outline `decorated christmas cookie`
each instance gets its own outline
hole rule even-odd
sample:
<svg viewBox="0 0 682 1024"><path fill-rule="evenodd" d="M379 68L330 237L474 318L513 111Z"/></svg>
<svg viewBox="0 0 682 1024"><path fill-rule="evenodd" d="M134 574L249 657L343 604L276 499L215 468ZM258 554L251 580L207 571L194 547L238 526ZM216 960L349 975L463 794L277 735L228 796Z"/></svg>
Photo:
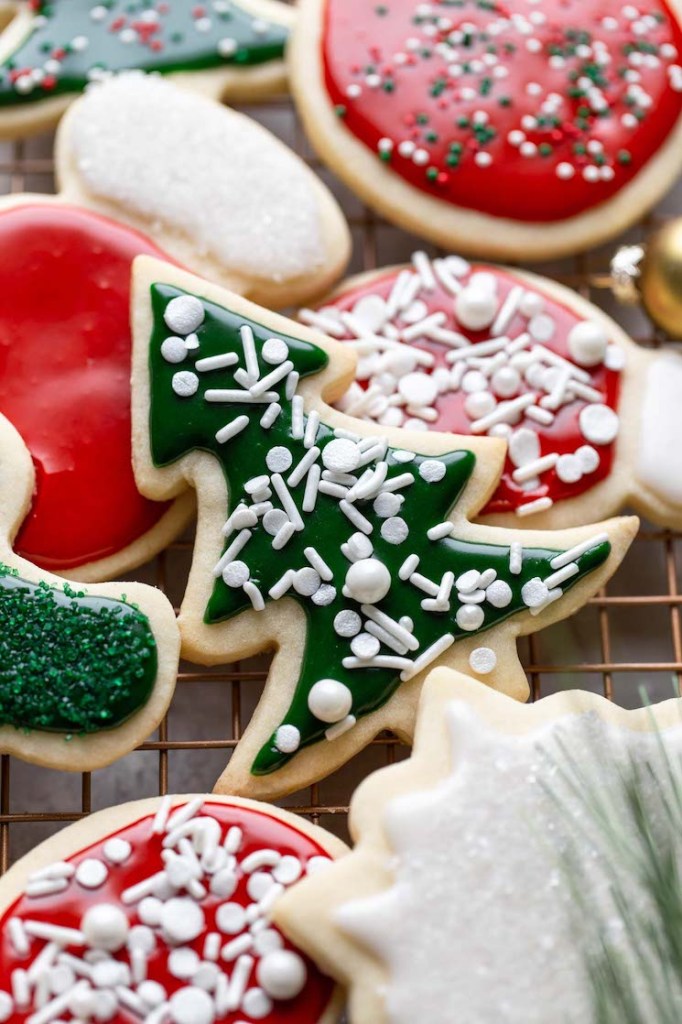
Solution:
<svg viewBox="0 0 682 1024"><path fill-rule="evenodd" d="M544 258L588 248L634 223L674 182L682 165L682 35L679 0L649 0L631 5L617 0L460 0L384 0L303 0L290 50L292 88L310 138L320 155L362 198L392 221L443 246L497 258Z"/></svg>
<svg viewBox="0 0 682 1024"><path fill-rule="evenodd" d="M359 356L355 382L337 406L345 412L382 426L499 437L509 444L502 480L483 511L487 522L547 527L570 526L611 514L627 502L663 526L682 527L682 462L678 465L682 428L678 397L682 383L682 360L676 353L646 351L633 344L617 324L580 296L552 281L509 268L469 263L456 256L432 260L418 251L410 266L389 268L348 280L316 310L301 310L300 320L350 344Z"/></svg>
<svg viewBox="0 0 682 1024"><path fill-rule="evenodd" d="M175 686L180 644L173 608L159 590L137 583L86 586L63 581L14 554L11 543L30 505L35 485L31 458L17 431L0 415L0 665L0 750L39 765L73 771L90 771L109 764L147 738L165 715Z"/></svg>
<svg viewBox="0 0 682 1024"><path fill-rule="evenodd" d="M560 1020L569 1024L620 1020L673 1022L682 997L675 918L682 896L678 875L682 733L679 700L636 711L624 711L594 694L568 691L525 708L455 672L434 670L424 687L413 755L409 761L373 774L358 790L351 805L351 830L357 843L354 852L326 873L306 881L279 903L274 917L289 937L350 989L350 1016L354 1024L412 1024L416 1019L438 1024L540 1024Z"/></svg>
<svg viewBox="0 0 682 1024"><path fill-rule="evenodd" d="M311 298L329 285L345 264L349 236L341 214L328 192L303 163L260 126L210 100L184 92L171 83L151 76L127 75L93 88L75 105L59 128L56 173L63 190L57 199L29 194L0 199L0 408L21 432L35 460L38 492L18 542L19 552L45 568L81 579L115 578L151 557L178 535L193 511L193 502L187 494L164 506L140 496L132 474L130 435L130 282L132 258L141 253L178 261L263 301Z"/></svg>
<svg viewBox="0 0 682 1024"><path fill-rule="evenodd" d="M150 233L177 261L226 286L267 305L287 305L322 293L343 272L350 253L350 236L345 220L330 192L300 158L258 123L205 97L190 93L158 76L126 74L91 89L73 107L61 125L57 141L58 180L64 197Z"/></svg>
<svg viewBox="0 0 682 1024"><path fill-rule="evenodd" d="M635 520L616 520L563 532L523 532L472 526L467 517L486 503L497 482L506 446L502 440L384 428L345 416L327 405L346 389L355 367L352 350L168 265L141 256L134 268L133 442L136 477L144 494L163 500L189 486L198 490L199 521L194 560L180 618L186 656L204 663L224 663L268 649L277 651L263 700L218 786L221 791L274 794L297 788L333 770L386 726L409 738L424 670L440 662L474 667L481 679L522 699L529 691L516 654L516 637L570 614L603 584L621 560L636 527Z"/></svg>
<svg viewBox="0 0 682 1024"><path fill-rule="evenodd" d="M208 0L204 3L176 0L0 0L0 137L23 136L52 126L86 85L125 70L140 70L171 75L184 86L221 99L257 99L281 90L287 84L282 58L294 12L279 0Z"/></svg>
<svg viewBox="0 0 682 1024"><path fill-rule="evenodd" d="M13 1024L109 1021L119 1024L138 1021L148 1024L252 1024L331 1024L339 1018L339 1000L333 985L271 922L272 911L282 894L304 877L329 870L332 858L345 852L344 844L324 830L278 808L230 797L158 797L106 809L73 825L43 843L17 863L0 881L0 1016Z"/></svg>

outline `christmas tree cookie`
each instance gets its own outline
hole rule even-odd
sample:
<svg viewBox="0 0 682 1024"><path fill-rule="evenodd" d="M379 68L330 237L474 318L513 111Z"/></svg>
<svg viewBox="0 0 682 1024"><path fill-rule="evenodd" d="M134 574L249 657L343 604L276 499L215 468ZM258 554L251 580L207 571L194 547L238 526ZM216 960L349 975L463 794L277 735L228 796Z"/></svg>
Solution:
<svg viewBox="0 0 682 1024"><path fill-rule="evenodd" d="M398 225L443 247L498 259L545 259L592 247L635 223L675 182L682 166L682 31L678 0L647 0L632 5L618 0L454 0L384 0L303 0L289 52L292 90L309 136L318 153L362 199Z"/></svg>
<svg viewBox="0 0 682 1024"><path fill-rule="evenodd" d="M514 268L468 262L456 255L433 259L418 250L409 265L384 268L349 279L315 309L301 309L299 319L352 346L358 355L356 379L338 405L345 413L385 426L499 437L509 445L499 486L481 513L486 523L552 528L570 526L610 515L629 504L662 527L682 528L682 420L678 409L682 384L682 359L675 351L648 350L636 345L612 319L573 291L550 280Z"/></svg>
<svg viewBox="0 0 682 1024"><path fill-rule="evenodd" d="M186 656L208 664L231 661L268 649L277 651L264 697L218 788L271 794L291 790L331 771L387 726L409 737L423 673L438 663L472 666L483 681L523 699L529 690L516 653L516 637L571 614L606 581L621 560L636 528L636 520L616 520L559 533L510 531L472 526L467 518L486 502L497 482L504 455L504 441L376 428L329 408L353 377L354 359L349 349L172 267L141 256L134 265L133 445L136 477L143 494L165 500L191 486L198 490L199 520L194 559L180 618Z"/></svg>
<svg viewBox="0 0 682 1024"><path fill-rule="evenodd" d="M18 552L44 568L83 580L115 579L153 556L179 534L195 510L188 493L166 505L140 496L132 474L130 434L130 283L132 258L142 253L177 262L266 303L311 298L328 286L344 266L349 247L347 226L333 198L307 166L260 125L206 98L189 93L168 81L135 73L93 87L73 107L59 128L56 151L59 196L17 195L0 198L0 409L17 427L34 457L37 487L33 505L18 539ZM197 153L205 159L199 171Z"/></svg>
<svg viewBox="0 0 682 1024"><path fill-rule="evenodd" d="M96 813L59 832L18 861L0 880L0 1015L6 1020L47 1024L51 1022L140 1021L144 1024L254 1024L334 1024L340 1017L340 992L272 923L272 909L283 894L304 878L326 870L347 849L335 836L284 810L250 801L212 796L168 796L126 803Z"/></svg>
<svg viewBox="0 0 682 1024"><path fill-rule="evenodd" d="M564 692L524 707L456 672L437 668L425 682L411 760L371 775L353 796L350 821L356 848L347 859L283 897L274 916L287 935L349 989L350 1016L355 1024L409 1024L419 1018L437 1024L530 1024L634 1021L674 1024L682 996L676 923L682 896L678 871L682 802L680 700L628 712L596 695L580 691Z"/></svg>
<svg viewBox="0 0 682 1024"><path fill-rule="evenodd" d="M0 11L0 137L19 137L51 127L87 85L128 69L171 75L184 85L220 99L245 100L257 99L282 90L287 82L282 57L294 14L289 6L276 0L210 0L199 4L181 0L1 0Z"/></svg>
<svg viewBox="0 0 682 1024"><path fill-rule="evenodd" d="M133 749L156 728L168 708L175 686L180 644L173 608L158 589L137 583L84 586L49 574L12 552L12 541L30 505L35 485L31 456L13 426L0 415L0 719L0 751L40 765L71 771L90 771L105 766ZM77 516L80 510L72 506L70 513Z"/></svg>

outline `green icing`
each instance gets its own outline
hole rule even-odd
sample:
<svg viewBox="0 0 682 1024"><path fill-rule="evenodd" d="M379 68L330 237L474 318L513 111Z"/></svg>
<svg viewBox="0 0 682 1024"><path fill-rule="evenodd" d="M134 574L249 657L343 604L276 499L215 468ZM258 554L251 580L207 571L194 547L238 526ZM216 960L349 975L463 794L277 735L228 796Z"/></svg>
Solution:
<svg viewBox="0 0 682 1024"><path fill-rule="evenodd" d="M457 503L474 468L475 458L471 450L455 451L435 459L388 448L382 458L387 465L386 483L408 472L414 482L395 492L404 499L396 515L408 526L409 536L399 544L389 542L384 509L374 506L374 497L354 501L354 507L369 521L372 556L388 567L392 580L389 592L376 606L396 621L408 615L419 644L417 652L396 652L382 642L379 655L416 658L448 633L456 640L485 632L526 608L521 589L531 580L549 578L557 550L523 547L520 573L510 573L510 546L473 543L453 537L429 539L426 531L444 521ZM229 503L225 516L241 503L253 504L245 485L257 476L271 473L265 458L274 446L292 454L292 468L282 473L285 481L308 450L293 434L293 404L285 395L285 381L272 385L283 411L268 430L259 423L267 405L213 403L205 398L206 389L241 389L233 374L246 366L239 328L247 322L253 331L261 376L274 369L262 357L263 345L273 332L203 299L204 319L197 331L199 348L189 348L181 362L167 362L160 346L171 332L163 317L170 300L186 293L159 283L150 289L154 321L149 358L151 387L150 434L152 457L157 466L167 465L195 449L207 450L218 459L228 487ZM350 639L337 635L333 622L340 611L361 612L360 603L341 593L350 562L340 548L357 530L333 495L318 493L314 514L302 511L306 478L288 488L305 525L279 550L273 550L273 538L260 519L236 558L247 565L251 580L268 603L269 591L286 572L310 566L303 549L314 547L334 574L328 590L307 598L290 589L287 594L304 607L308 626L300 673L291 705L282 723L300 730L300 748L322 741L329 726L315 717L308 707L308 695L316 681L331 678L344 684L352 693L352 713L357 719L383 706L399 686L402 667L349 667ZM502 609L485 600L483 624L467 631L455 619L461 606L454 589L448 610L436 611L421 603L430 596L398 573L409 554L419 555L418 573L439 585L448 570L458 579L464 571L494 569L498 580L508 584L512 597ZM226 620L251 607L251 599L241 586L229 586L218 574L203 618L208 625ZM301 376L317 373L327 365L327 355L314 345L286 335L275 335L285 340L295 369ZM173 376L191 372L194 361L228 353L236 354L239 361L226 368L205 371L199 366L196 393L182 398L173 391ZM560 586L566 590L607 560L611 547L603 538L575 559L579 571ZM277 749L274 734L258 755L251 769L257 775L280 769L293 755ZM222 444L215 434L240 416L248 415L246 428ZM315 444L322 452L334 438L333 429L323 423L317 428ZM438 482L428 482L419 471L426 464L440 463L443 476ZM269 499L278 510L283 504L274 489ZM233 543L242 526L227 536L226 547ZM323 594L331 603L318 603Z"/></svg>
<svg viewBox="0 0 682 1024"><path fill-rule="evenodd" d="M156 645L149 621L138 609L122 600L85 595L64 584L62 588L25 581L6 565L0 565L0 723L23 729L68 733L91 733L118 726L146 703L152 691L158 670Z"/></svg>
<svg viewBox="0 0 682 1024"><path fill-rule="evenodd" d="M282 58L288 33L286 27L254 17L232 0L208 0L203 4L182 0L167 0L163 3L146 0L38 0L33 6L39 14L26 36L0 67L0 107L31 103L52 96L82 91L89 82L103 73L134 69L164 73L205 70L225 65L240 66L255 65Z"/></svg>

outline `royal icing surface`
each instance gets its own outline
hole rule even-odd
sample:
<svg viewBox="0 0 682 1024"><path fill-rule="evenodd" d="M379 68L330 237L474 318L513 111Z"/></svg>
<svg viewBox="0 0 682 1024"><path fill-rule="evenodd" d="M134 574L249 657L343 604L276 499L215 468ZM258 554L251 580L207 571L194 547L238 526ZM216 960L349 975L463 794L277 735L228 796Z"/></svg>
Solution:
<svg viewBox="0 0 682 1024"><path fill-rule="evenodd" d="M616 939L622 928L621 916L610 895L616 866L599 843L600 832L583 799L577 799L557 767L566 749L603 800L621 791L623 768L642 757L654 768L639 777L653 814L648 823L656 835L657 814L667 817L658 779L667 777L659 735L618 730L592 715L576 715L521 736L505 736L491 729L466 705L453 703L447 710L452 742L452 774L435 788L390 800L382 814L391 854L392 887L379 895L340 906L334 922L378 956L387 967L386 1005L389 1024L413 1024L417 1020L447 1024L546 1024L550 1019L575 1024L595 1019L586 970L587 952L600 927ZM567 877L565 857L569 848L580 857L580 885L590 914L580 914ZM620 952L633 961L633 984L644 967L623 933ZM642 841L631 816L623 816L623 846ZM682 742L679 728L665 733L668 756L679 758ZM632 890L629 911L636 912L643 895ZM659 1019L652 1006L645 1020Z"/></svg>
<svg viewBox="0 0 682 1024"><path fill-rule="evenodd" d="M136 487L131 466L129 293L131 262L140 253L167 257L141 234L91 213L64 206L27 204L0 211L0 409L20 432L33 457L36 473L36 491L31 508L17 541L16 551L31 561L48 569L70 569L118 552L142 536L158 522L168 506L143 499Z"/></svg>
<svg viewBox="0 0 682 1024"><path fill-rule="evenodd" d="M27 35L0 66L0 107L26 104L53 96L81 91L89 82L99 80L121 70L137 69L162 72L197 71L228 65L240 67L281 59L287 32L283 27L253 16L232 0L211 0L196 4L183 0L29 0L28 6L36 13Z"/></svg>
<svg viewBox="0 0 682 1024"><path fill-rule="evenodd" d="M196 449L213 453L222 468L231 498L225 521L223 553L214 568L212 592L203 618L207 624L218 623L250 608L262 614L270 602L292 597L305 609L310 631L294 696L287 714L252 766L255 775L280 769L301 748L320 741L333 741L355 726L358 719L384 705L399 686L431 665L456 641L494 627L518 612L540 613L607 558L611 547L605 534L597 534L566 553L522 544L490 545L458 539L447 517L473 472L475 458L470 450L455 451L437 458L390 447L383 436L365 437L326 425L314 409L307 414L297 390L299 377L319 372L328 363L326 353L309 342L273 333L263 326L169 285L155 284L150 288L154 326L150 342L150 443L153 462L161 467ZM480 649L485 674L492 670L490 649Z"/></svg>
<svg viewBox="0 0 682 1024"><path fill-rule="evenodd" d="M322 48L325 87L345 127L398 175L417 188L449 203L495 216L533 222L551 222L577 215L607 201L635 176L660 149L682 112L682 33L669 4L653 0L632 4L616 0L498 0L436 0L427 4L413 0L325 0Z"/></svg>
<svg viewBox="0 0 682 1024"><path fill-rule="evenodd" d="M503 437L510 447L499 486L484 512L514 512L523 517L549 509L554 503L584 493L610 474L619 427L618 402L625 352L611 341L600 322L581 319L572 311L538 289L525 285L509 271L470 264L458 257L432 260L418 251L409 269L387 273L360 287L343 292L332 303L316 311L301 310L300 319L353 346L360 356L354 384L338 405L345 413L388 426Z"/></svg>
<svg viewBox="0 0 682 1024"><path fill-rule="evenodd" d="M254 809L217 803L200 797L170 809L170 797L163 800L156 816L147 816L62 861L49 865L29 877L23 894L6 910L1 922L0 1019L12 1024L111 1021L115 1024L203 1024L263 1021L267 1024L317 1024L331 997L333 984L287 943L268 917L279 895L302 876L327 866L330 856L314 841L290 825Z"/></svg>
<svg viewBox="0 0 682 1024"><path fill-rule="evenodd" d="M318 196L311 173L299 159L258 124L199 96L180 90L160 79L127 74L88 92L70 122L69 140L83 182L90 193L138 214L143 219L183 233L202 255L211 255L227 268L278 281L313 273L325 260Z"/></svg>
<svg viewBox="0 0 682 1024"><path fill-rule="evenodd" d="M0 700L0 723L26 730L35 729L75 734L96 732L119 725L147 702L156 680L158 663L155 639L146 616L124 600L86 595L64 584L63 588L27 581L7 566L0 563Z"/></svg>
<svg viewBox="0 0 682 1024"><path fill-rule="evenodd" d="M682 361L677 354L665 353L653 359L647 371L637 461L637 479L666 502L678 504L682 501L682 447L678 442L680 426L679 405L682 383Z"/></svg>

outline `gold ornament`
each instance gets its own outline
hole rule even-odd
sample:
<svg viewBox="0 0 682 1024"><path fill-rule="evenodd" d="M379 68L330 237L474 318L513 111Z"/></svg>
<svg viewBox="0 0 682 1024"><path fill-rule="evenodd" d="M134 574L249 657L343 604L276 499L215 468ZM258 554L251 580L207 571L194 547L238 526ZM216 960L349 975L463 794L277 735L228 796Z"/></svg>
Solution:
<svg viewBox="0 0 682 1024"><path fill-rule="evenodd" d="M655 324L673 338L682 338L682 218L676 218L654 233L645 245L627 245L618 250L611 263L611 280L614 293L622 301L629 304L641 303Z"/></svg>

